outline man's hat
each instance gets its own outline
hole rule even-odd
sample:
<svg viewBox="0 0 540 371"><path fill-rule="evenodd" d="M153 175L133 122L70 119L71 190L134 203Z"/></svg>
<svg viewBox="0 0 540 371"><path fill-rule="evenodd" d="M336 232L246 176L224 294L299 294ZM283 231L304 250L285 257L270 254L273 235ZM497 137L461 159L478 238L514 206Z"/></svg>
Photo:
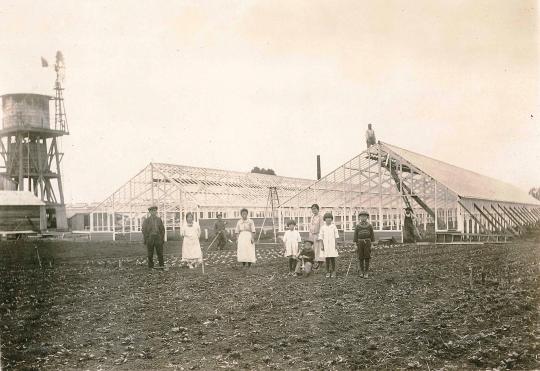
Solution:
<svg viewBox="0 0 540 371"><path fill-rule="evenodd" d="M148 210L149 211L156 210L159 208L157 206L153 205L149 207Z"/></svg>
<svg viewBox="0 0 540 371"><path fill-rule="evenodd" d="M369 216L369 212L366 210L361 210L358 215L364 215Z"/></svg>
<svg viewBox="0 0 540 371"><path fill-rule="evenodd" d="M312 244L313 246L314 242L310 239L306 239L305 241L304 239L304 243L308 243L308 242Z"/></svg>

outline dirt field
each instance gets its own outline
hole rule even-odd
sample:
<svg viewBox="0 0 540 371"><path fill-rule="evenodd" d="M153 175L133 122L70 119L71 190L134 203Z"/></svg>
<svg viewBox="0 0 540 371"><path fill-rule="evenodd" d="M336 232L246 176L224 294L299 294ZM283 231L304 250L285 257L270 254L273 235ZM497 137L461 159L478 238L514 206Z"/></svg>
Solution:
<svg viewBox="0 0 540 371"><path fill-rule="evenodd" d="M8 369L218 369L223 368L267 369L449 369L498 368L531 369L540 367L539 358L540 333L539 316L540 239L536 237L519 243L504 245L405 246L375 250L370 279L345 274L351 254L343 251L338 261L338 278L326 280L321 273L305 279L286 276L286 260L276 257L277 249L271 246L259 247L260 263L248 270L235 266L232 252L211 255L206 274L177 266L179 251L178 243L171 243L166 251L171 268L166 272L146 269L142 245L123 243L42 243L38 246L42 267L38 264L35 243L3 243L0 247L0 329L2 345L2 366Z"/></svg>

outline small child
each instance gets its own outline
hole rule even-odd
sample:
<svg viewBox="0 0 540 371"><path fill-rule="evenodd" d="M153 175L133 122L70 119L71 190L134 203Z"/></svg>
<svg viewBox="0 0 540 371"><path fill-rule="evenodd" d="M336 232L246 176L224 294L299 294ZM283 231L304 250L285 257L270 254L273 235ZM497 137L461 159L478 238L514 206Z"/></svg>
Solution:
<svg viewBox="0 0 540 371"><path fill-rule="evenodd" d="M315 257L313 246L313 241L309 240L305 240L303 248L300 251L297 257L298 259L295 272L297 276L301 276L303 272L306 277L310 275L313 264Z"/></svg>
<svg viewBox="0 0 540 371"><path fill-rule="evenodd" d="M360 273L361 277L368 278L369 265L371 254L371 244L374 240L374 233L372 225L367 220L370 214L364 210L359 213L360 221L355 227L354 238L354 242L357 246L357 267L358 267L357 271Z"/></svg>
<svg viewBox="0 0 540 371"><path fill-rule="evenodd" d="M326 271L327 269L326 277L336 277L336 267L335 269L336 261L335 257L338 257L337 245L337 241L335 240L339 238L339 233L337 228L333 222L333 215L330 213L325 213L324 218L325 224L322 225L320 230L318 239L322 240L323 244L324 254L326 262Z"/></svg>
<svg viewBox="0 0 540 371"><path fill-rule="evenodd" d="M301 241L301 237L298 231L296 229L295 231L296 223L294 220L288 220L287 225L288 230L285 233L283 237L283 242L285 249L284 256L289 258L289 275L294 275L296 264L297 266L298 245Z"/></svg>

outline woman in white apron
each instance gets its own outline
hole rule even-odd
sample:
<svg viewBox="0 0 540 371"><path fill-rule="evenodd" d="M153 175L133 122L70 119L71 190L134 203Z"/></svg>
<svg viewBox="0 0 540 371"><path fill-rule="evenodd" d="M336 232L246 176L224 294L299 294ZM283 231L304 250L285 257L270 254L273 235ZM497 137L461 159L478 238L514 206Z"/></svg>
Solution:
<svg viewBox="0 0 540 371"><path fill-rule="evenodd" d="M244 208L240 211L241 219L237 223L235 231L237 235L237 258L238 262L242 262L242 265L245 266L250 267L252 263L256 262L256 258L254 241L255 227L253 220L248 218L248 210Z"/></svg>

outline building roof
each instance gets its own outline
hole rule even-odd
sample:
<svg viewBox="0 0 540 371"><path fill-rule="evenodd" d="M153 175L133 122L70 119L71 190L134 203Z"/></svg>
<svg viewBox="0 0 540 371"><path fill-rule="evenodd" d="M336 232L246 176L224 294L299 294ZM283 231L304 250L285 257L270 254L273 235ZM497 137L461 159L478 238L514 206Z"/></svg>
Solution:
<svg viewBox="0 0 540 371"><path fill-rule="evenodd" d="M443 184L462 198L466 198L519 203L525 204L540 205L540 201L535 199L523 190L511 184L452 165L396 146L381 142L381 144L396 154L402 157L437 181Z"/></svg>
<svg viewBox="0 0 540 371"><path fill-rule="evenodd" d="M0 191L0 206L41 206L46 204L30 192L26 191Z"/></svg>
<svg viewBox="0 0 540 371"><path fill-rule="evenodd" d="M45 94L33 93L8 93L0 95L1 98L5 97L18 96L36 96L45 97L49 99L53 99L54 97L50 95Z"/></svg>

